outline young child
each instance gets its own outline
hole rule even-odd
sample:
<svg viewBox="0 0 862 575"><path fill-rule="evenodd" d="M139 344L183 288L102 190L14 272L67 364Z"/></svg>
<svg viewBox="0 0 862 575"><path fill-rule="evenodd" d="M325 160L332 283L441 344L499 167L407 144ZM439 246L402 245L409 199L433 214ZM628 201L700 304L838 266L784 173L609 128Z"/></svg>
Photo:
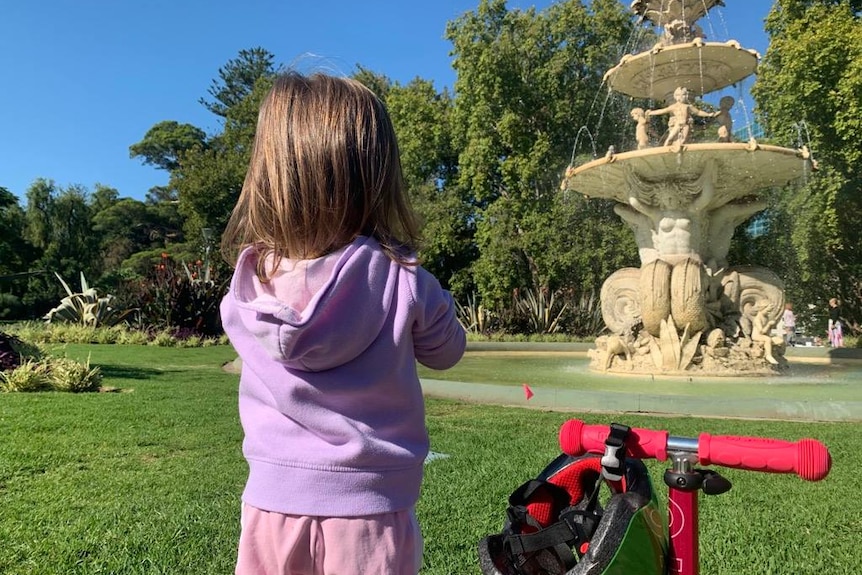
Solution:
<svg viewBox="0 0 862 575"><path fill-rule="evenodd" d="M834 348L843 347L843 336L841 318L840 303L837 298L832 298L828 301L829 307L828 332L830 346Z"/></svg>
<svg viewBox="0 0 862 575"><path fill-rule="evenodd" d="M414 512L429 444L416 361L435 369L449 369L463 356L466 334L457 321L452 298L431 274L416 263L417 227L405 193L396 138L386 108L372 92L352 79L292 73L278 77L261 106L251 160L242 191L223 236L222 251L236 269L221 308L224 328L242 361L239 408L249 473L244 493L236 574L416 574L421 566L422 539Z"/></svg>

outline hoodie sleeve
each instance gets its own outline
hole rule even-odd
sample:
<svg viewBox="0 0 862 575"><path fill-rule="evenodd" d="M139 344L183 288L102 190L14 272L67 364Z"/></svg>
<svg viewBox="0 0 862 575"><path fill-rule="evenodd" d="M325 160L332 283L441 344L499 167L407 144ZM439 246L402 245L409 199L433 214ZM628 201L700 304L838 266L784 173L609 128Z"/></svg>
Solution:
<svg viewBox="0 0 862 575"><path fill-rule="evenodd" d="M436 278L422 267L416 267L416 288L414 292L416 316L413 332L414 352L417 360L427 367L440 370L452 367L462 358L466 344L466 333L457 319L454 301L450 293L442 289Z"/></svg>

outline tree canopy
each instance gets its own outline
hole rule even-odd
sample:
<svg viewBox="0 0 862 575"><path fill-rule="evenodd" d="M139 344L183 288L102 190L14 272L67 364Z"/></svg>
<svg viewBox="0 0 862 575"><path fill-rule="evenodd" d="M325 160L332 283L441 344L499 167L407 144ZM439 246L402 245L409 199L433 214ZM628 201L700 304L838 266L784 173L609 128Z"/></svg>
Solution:
<svg viewBox="0 0 862 575"><path fill-rule="evenodd" d="M487 308L511 305L513 293L525 289L581 295L595 293L613 270L638 263L634 238L607 202L558 191L562 173L576 154L597 155L613 144L625 150L632 137L630 107L644 104L609 95L602 77L634 43L650 43L626 6L617 0L559 0L542 11L509 9L504 0L479 0L477 7L448 23L446 28L456 80L452 89L437 89L431 81L417 77L404 85L359 64L352 74L386 102L398 137L403 170L410 198L423 223L422 261L461 302L477 296ZM771 40L752 90L758 121L777 145L809 147L820 167L804 184L770 192L767 234L753 238L740 231L732 247L735 263L765 265L786 280L790 300L821 305L832 295L844 300L847 317L862 318L862 259L859 254L862 178L862 31L859 20L862 0L777 0L765 24ZM97 184L91 191L79 185L61 187L45 177L34 180L22 208L11 193L0 187L0 275L39 270L92 274L143 273L167 246L193 254L203 246L204 228L219 235L241 190L255 132L259 104L282 66L268 50L258 47L242 50L220 68L200 103L219 120L215 133L169 119L156 123L129 150L130 157L169 173L168 184L150 189L144 201L122 198L118 190ZM30 281L30 301L45 300L57 289L35 276Z"/></svg>
<svg viewBox="0 0 862 575"><path fill-rule="evenodd" d="M453 114L453 146L458 152L458 185L473 202L478 256L472 267L473 279L484 299L504 302L516 288L597 290L595 273L567 265L596 245L614 246L622 226L617 218L602 218L610 227L592 226L581 216L609 206L585 206L583 200L562 195L557 190L579 127L590 117L594 100L601 88L603 75L615 62L633 31L632 17L617 0L595 0L588 5L578 1L557 2L543 12L507 10L504 0L482 0L477 9L448 24L447 37L453 44L453 66L457 73ZM631 251L604 249L605 258L592 258L608 273L635 251ZM616 135L611 119L597 139L606 146ZM558 250L548 250L549 235L556 236Z"/></svg>
<svg viewBox="0 0 862 575"><path fill-rule="evenodd" d="M858 322L862 308L862 263L859 252L862 229L859 224L862 212L862 173L858 168L862 159L862 26L859 2L777 0L766 21L770 42L752 91L759 121L776 142L783 145L805 145L811 150L820 168L803 186L789 186L778 197L773 216L782 219L786 226L774 226L776 241L781 242L782 230L786 230L783 243L793 256L783 262L785 275L796 280L787 287L793 298L817 304L820 314L825 318L826 300L838 296L844 303L844 313Z"/></svg>

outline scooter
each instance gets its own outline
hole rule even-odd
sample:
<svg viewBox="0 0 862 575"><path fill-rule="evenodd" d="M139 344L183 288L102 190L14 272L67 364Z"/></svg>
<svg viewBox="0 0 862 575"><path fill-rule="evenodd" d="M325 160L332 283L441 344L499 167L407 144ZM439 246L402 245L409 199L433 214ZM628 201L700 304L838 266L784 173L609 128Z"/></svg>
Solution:
<svg viewBox="0 0 862 575"><path fill-rule="evenodd" d="M670 435L668 431L628 427L620 424L590 425L574 418L562 424L558 440L563 453L536 478L519 487L510 498L509 519L502 533L483 538L478 547L480 564L484 575L699 575L699 494L716 495L729 491L731 483L716 471L705 467L712 465L751 471L775 473L795 473L806 481L819 481L829 474L832 459L825 445L812 438L794 442L769 438L700 434L695 438ZM668 488L667 507L667 528L657 516L657 498L643 462L644 458L670 462L662 480ZM600 483L606 483L614 494L603 511L596 503ZM559 501L562 492L566 502L553 507L553 501ZM595 490L588 486L597 479Z"/></svg>

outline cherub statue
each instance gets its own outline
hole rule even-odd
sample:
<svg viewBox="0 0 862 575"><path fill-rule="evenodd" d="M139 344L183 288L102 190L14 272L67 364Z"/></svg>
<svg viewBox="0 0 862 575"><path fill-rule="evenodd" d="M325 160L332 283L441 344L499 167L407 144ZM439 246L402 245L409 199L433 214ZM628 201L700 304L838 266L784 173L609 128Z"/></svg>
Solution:
<svg viewBox="0 0 862 575"><path fill-rule="evenodd" d="M770 334L777 321L768 319L769 315L773 308L773 305L767 303L759 306L752 320L751 340L762 344L764 348L764 357L770 364L777 365L779 362L774 358L773 351L773 345L782 343L784 338L775 337Z"/></svg>
<svg viewBox="0 0 862 575"><path fill-rule="evenodd" d="M649 147L650 136L649 131L649 121L643 109L639 107L636 107L631 110L631 118L636 121L635 137L637 144L637 149L644 149Z"/></svg>
<svg viewBox="0 0 862 575"><path fill-rule="evenodd" d="M683 144L687 141L694 116L709 118L716 118L720 112L705 112L688 103L688 90L684 87L678 87L673 95L675 102L662 109L644 111L646 116L669 115L668 126L668 135L664 143L665 147L675 144Z"/></svg>
<svg viewBox="0 0 862 575"><path fill-rule="evenodd" d="M732 142L732 126L733 122L730 114L730 110L735 103L735 99L730 96L725 96L720 99L719 110L715 116L715 119L718 124L718 142Z"/></svg>

